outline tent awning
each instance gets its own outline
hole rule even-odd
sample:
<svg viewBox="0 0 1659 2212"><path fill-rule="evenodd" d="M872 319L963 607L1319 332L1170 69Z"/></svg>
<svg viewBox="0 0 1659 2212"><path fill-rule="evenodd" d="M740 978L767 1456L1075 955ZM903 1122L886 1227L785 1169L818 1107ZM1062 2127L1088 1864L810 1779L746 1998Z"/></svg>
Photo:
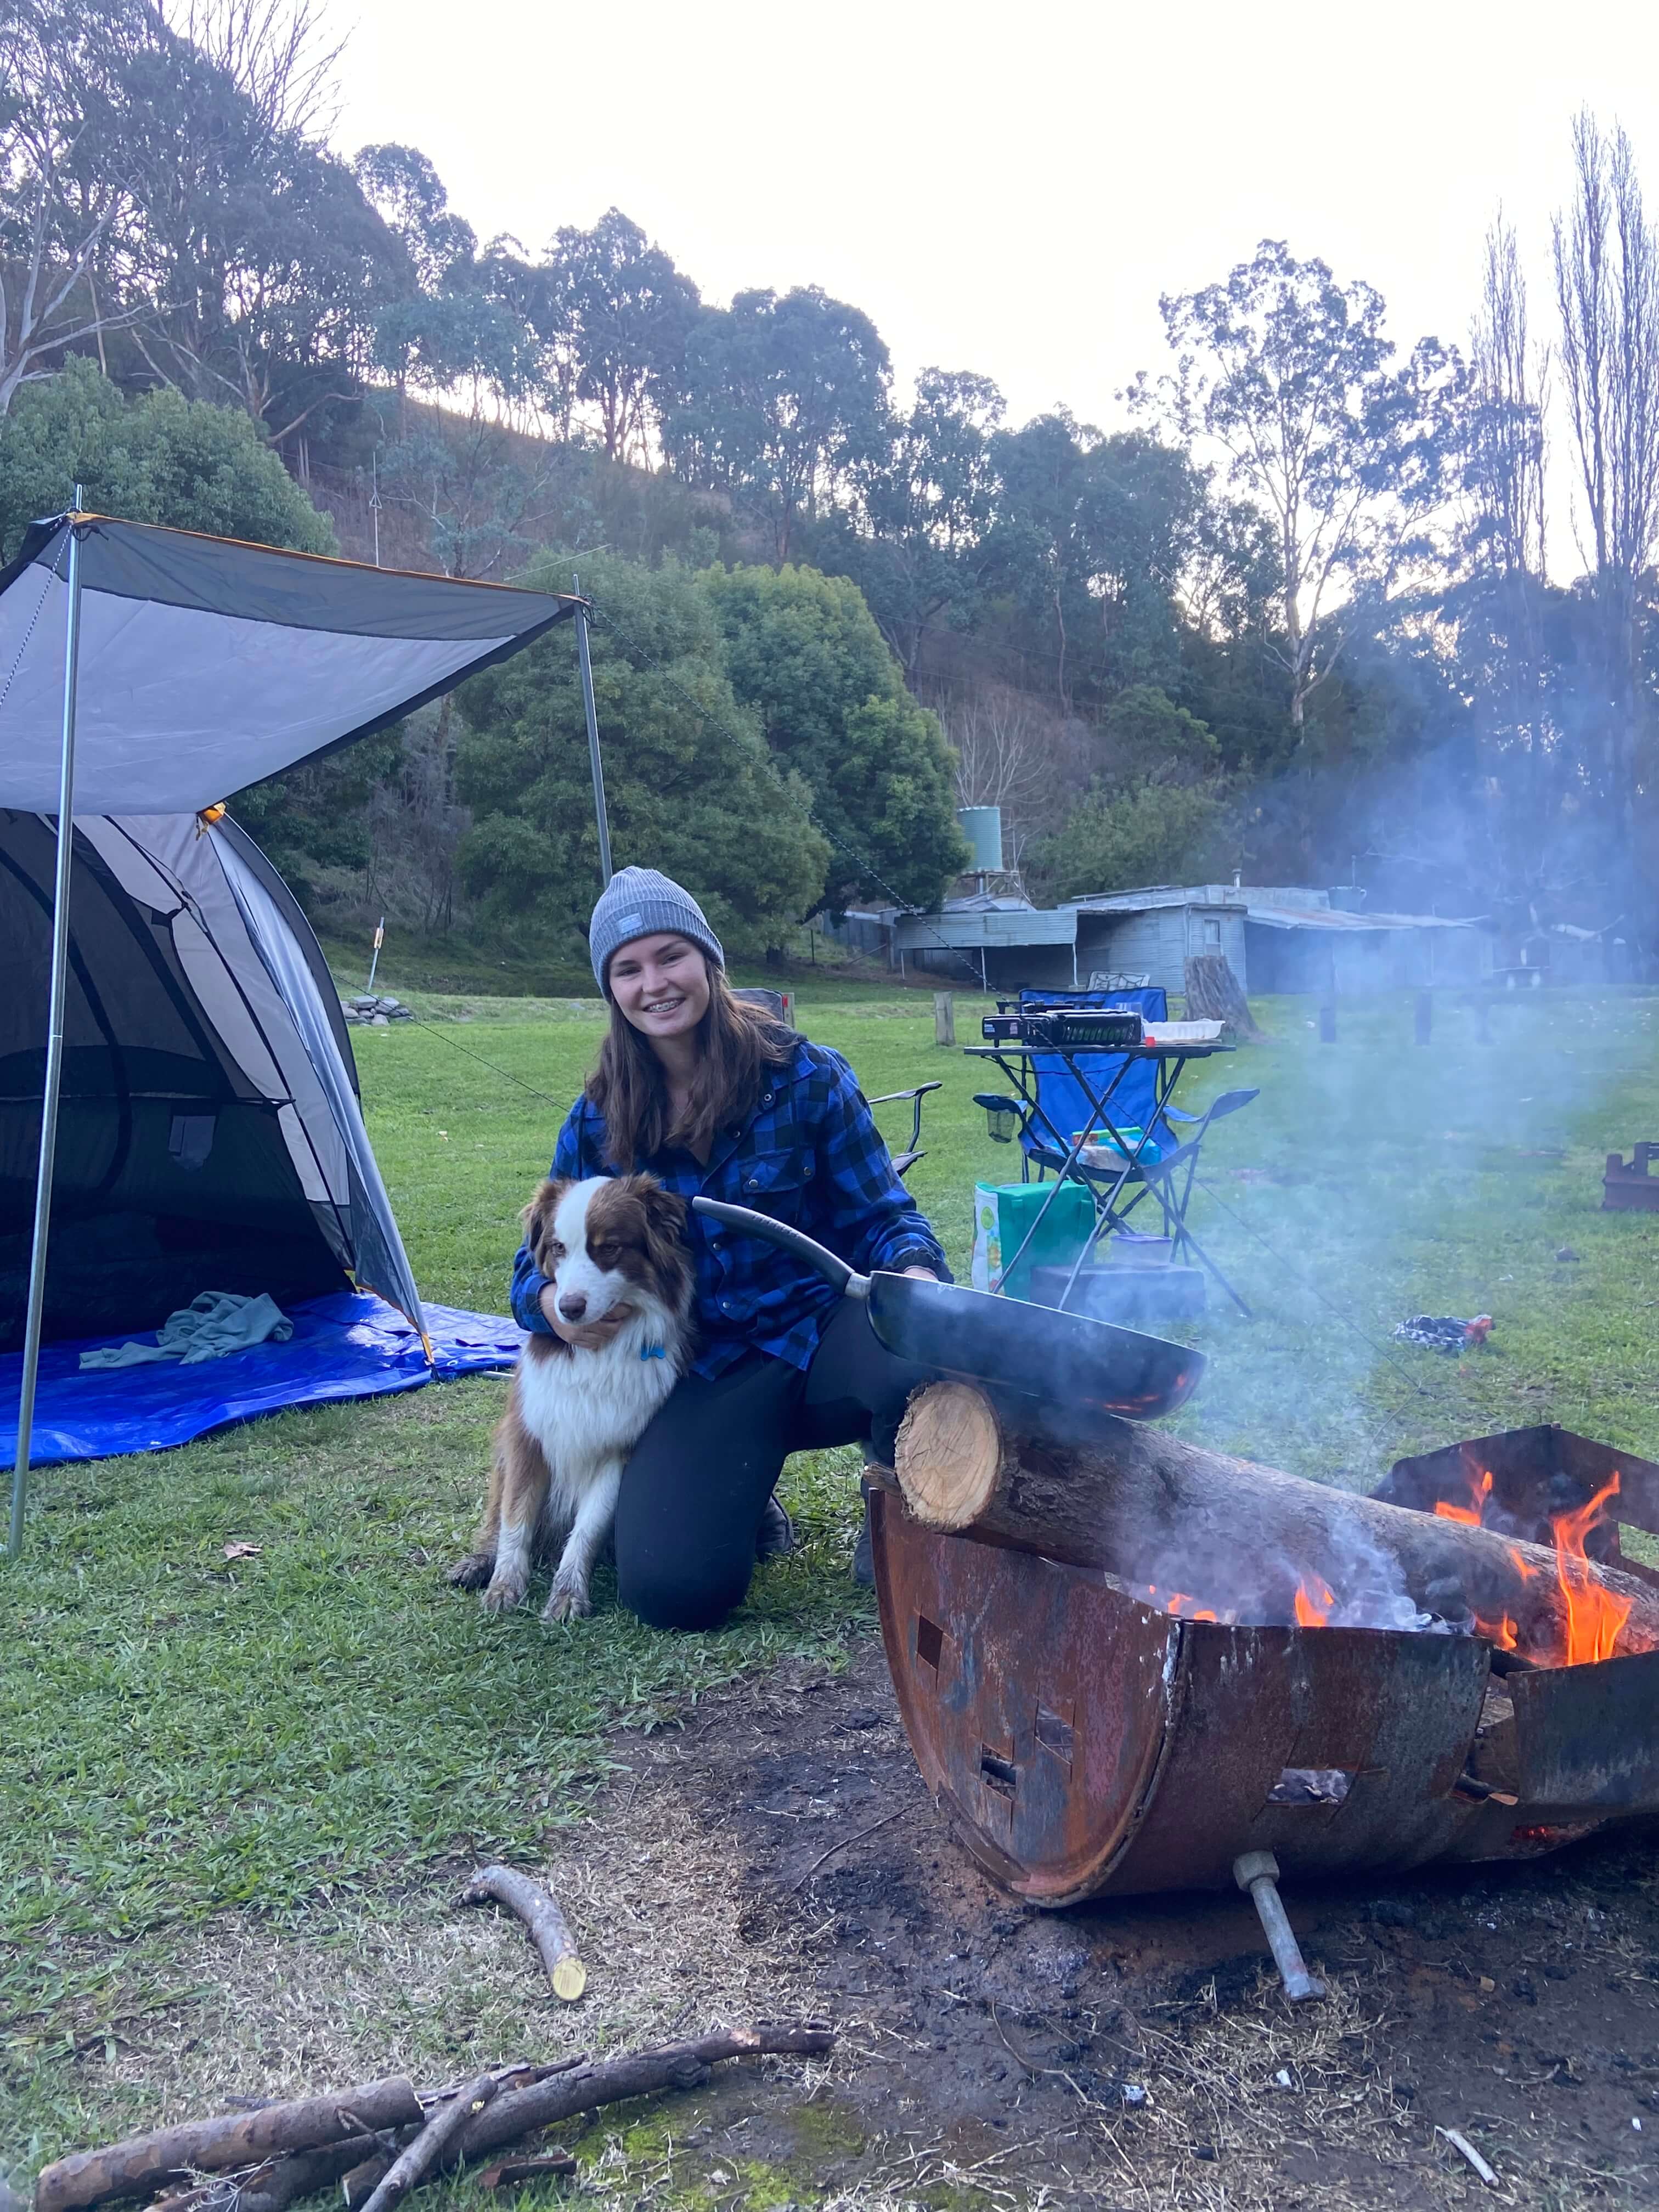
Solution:
<svg viewBox="0 0 1659 2212"><path fill-rule="evenodd" d="M194 812L290 765L395 720L477 671L516 651L577 608L574 598L401 572L94 516L73 515L33 525L16 559L0 573L0 807L55 813L59 797L69 532L80 532L81 603L75 813Z"/></svg>

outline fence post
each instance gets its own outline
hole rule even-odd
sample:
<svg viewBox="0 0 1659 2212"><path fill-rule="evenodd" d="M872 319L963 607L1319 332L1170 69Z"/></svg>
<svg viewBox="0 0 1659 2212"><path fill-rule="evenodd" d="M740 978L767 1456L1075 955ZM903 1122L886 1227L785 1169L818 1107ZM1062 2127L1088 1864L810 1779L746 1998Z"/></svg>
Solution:
<svg viewBox="0 0 1659 2212"><path fill-rule="evenodd" d="M936 992L933 995L936 1044L941 1047L954 1046L956 1040L954 1010L954 994L951 992Z"/></svg>

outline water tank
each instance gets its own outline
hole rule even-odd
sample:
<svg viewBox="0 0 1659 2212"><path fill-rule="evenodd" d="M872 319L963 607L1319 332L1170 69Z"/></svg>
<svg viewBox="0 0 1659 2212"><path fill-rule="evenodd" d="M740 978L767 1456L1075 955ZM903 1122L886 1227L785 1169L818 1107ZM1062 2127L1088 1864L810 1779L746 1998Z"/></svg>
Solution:
<svg viewBox="0 0 1659 2212"><path fill-rule="evenodd" d="M957 822L971 851L970 872L1001 872L1003 866L1001 816L1000 806L984 806L957 809Z"/></svg>

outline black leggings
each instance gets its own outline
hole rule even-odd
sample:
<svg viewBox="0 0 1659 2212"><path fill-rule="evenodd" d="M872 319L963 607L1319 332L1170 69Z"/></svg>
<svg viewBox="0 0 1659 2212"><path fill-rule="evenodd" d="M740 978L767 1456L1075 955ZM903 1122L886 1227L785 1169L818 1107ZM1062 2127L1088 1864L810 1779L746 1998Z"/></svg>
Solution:
<svg viewBox="0 0 1659 2212"><path fill-rule="evenodd" d="M878 1459L890 1461L894 1431L910 1392L930 1374L893 1356L876 1340L863 1304L842 1299L826 1326L811 1366L804 1370L773 1355L754 1351L715 1379L684 1376L641 1436L623 1472L614 1528L619 1600L648 1626L699 1631L717 1626L743 1599L754 1568L756 1528L787 1457L793 1452L871 1439Z"/></svg>

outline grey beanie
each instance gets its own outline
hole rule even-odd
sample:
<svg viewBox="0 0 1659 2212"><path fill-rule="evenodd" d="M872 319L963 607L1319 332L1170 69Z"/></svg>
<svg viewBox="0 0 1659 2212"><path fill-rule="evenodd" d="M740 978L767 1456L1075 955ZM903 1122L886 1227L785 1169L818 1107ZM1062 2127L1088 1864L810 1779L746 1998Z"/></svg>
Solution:
<svg viewBox="0 0 1659 2212"><path fill-rule="evenodd" d="M630 866L616 872L595 906L590 921L589 939L593 973L603 994L609 996L607 976L610 962L623 944L644 935L672 932L696 944L723 969L725 966L724 950L696 900L680 885L655 870Z"/></svg>

